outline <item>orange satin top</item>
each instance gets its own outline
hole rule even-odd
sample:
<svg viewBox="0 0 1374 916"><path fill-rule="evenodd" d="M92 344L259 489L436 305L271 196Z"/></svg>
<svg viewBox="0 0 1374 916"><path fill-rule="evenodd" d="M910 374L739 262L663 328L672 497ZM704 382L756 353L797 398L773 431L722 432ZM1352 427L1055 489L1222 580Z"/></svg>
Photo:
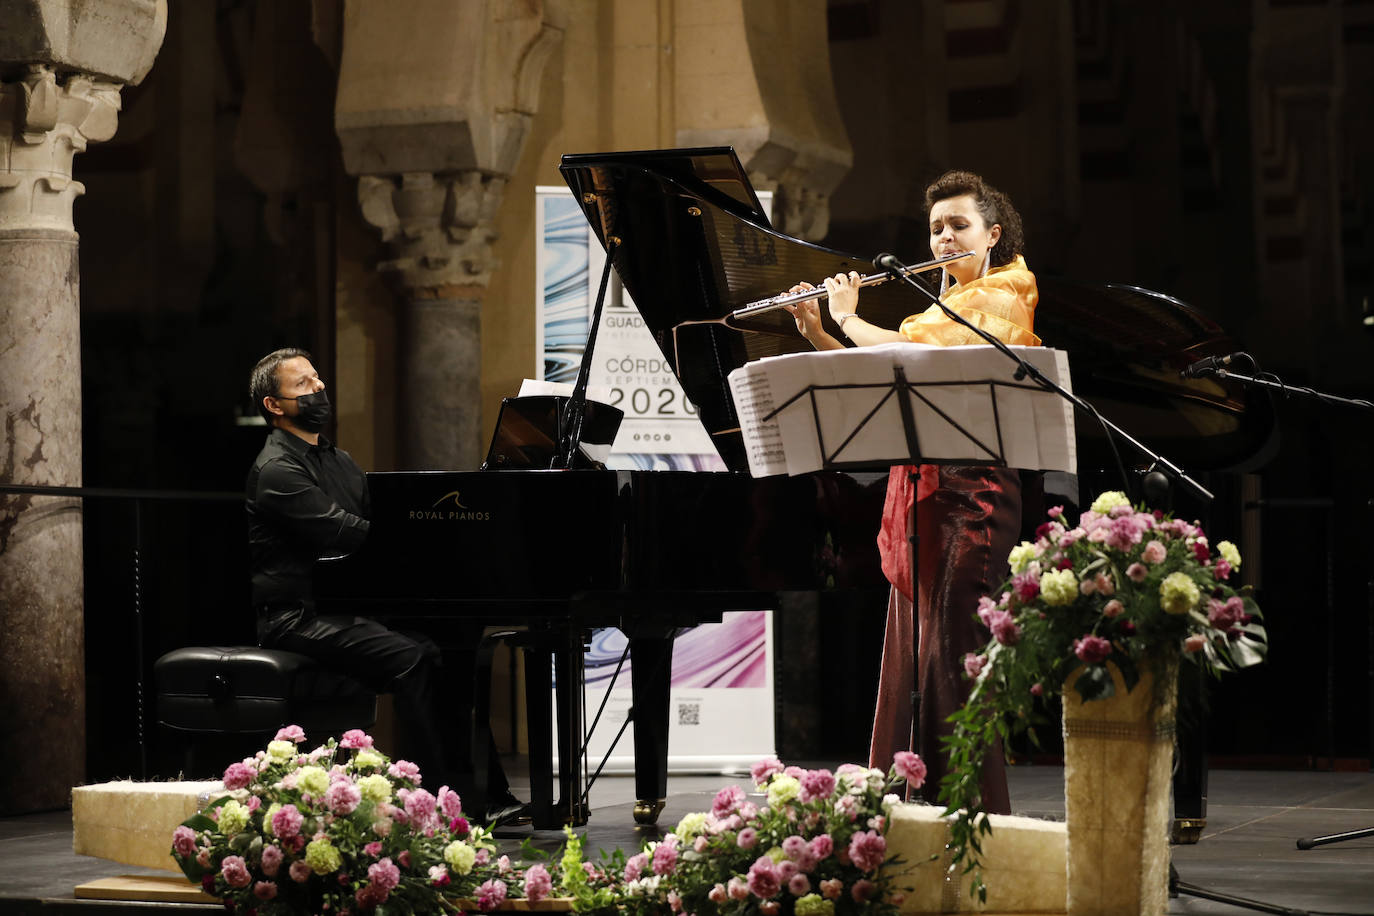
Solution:
<svg viewBox="0 0 1374 916"><path fill-rule="evenodd" d="M1021 255L1009 264L989 270L985 276L953 288L942 298L945 304L973 324L1010 345L1038 346L1042 342L1033 332L1034 312L1038 302L1037 284ZM909 474L911 466L891 466L880 532L877 539L883 570L889 581L910 599L914 594L907 527L912 502L926 499L938 486L938 465L922 464L919 468L919 478L914 489ZM905 319L898 330L911 341L942 346L952 346L987 343L981 337L950 319L938 306L932 305L929 309Z"/></svg>
<svg viewBox="0 0 1374 916"><path fill-rule="evenodd" d="M1028 269L1023 257L1018 254L1012 263L989 270L985 276L954 287L943 298L944 304L976 326L1010 345L1036 346L1042 342L1033 332L1034 312L1038 302L1038 291L1034 275ZM968 329L950 319L937 305L902 321L899 331L911 341L940 346L983 344L984 340Z"/></svg>

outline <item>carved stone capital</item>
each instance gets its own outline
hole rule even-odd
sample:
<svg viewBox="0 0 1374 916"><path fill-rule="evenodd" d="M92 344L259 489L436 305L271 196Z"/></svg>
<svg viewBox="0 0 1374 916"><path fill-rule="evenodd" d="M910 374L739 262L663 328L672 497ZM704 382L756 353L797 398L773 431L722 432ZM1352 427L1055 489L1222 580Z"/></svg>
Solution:
<svg viewBox="0 0 1374 916"><path fill-rule="evenodd" d="M364 175L359 178L359 199L364 219L378 230L392 257L378 264L378 270L395 274L410 298L449 298L456 287L486 286L497 263L490 246L495 237L494 224L506 180L474 170L440 174L417 172L393 176Z"/></svg>
<svg viewBox="0 0 1374 916"><path fill-rule="evenodd" d="M60 79L50 66L32 64L18 81L0 83L0 231L33 229L73 231L72 208L74 199L85 191L83 183L73 180L73 157L90 143L106 140L114 135L120 106L119 84L71 74Z"/></svg>

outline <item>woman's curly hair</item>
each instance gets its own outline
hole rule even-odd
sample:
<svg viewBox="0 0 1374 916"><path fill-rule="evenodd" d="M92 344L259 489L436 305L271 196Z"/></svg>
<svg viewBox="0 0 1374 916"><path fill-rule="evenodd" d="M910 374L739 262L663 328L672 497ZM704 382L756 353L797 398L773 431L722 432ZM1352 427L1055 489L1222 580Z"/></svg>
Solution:
<svg viewBox="0 0 1374 916"><path fill-rule="evenodd" d="M1011 263L1016 256L1023 253L1024 245L1021 218L1008 197L1003 193L985 182L981 176L968 171L952 170L946 172L928 186L925 193L925 205L927 213L936 202L969 194L974 198L977 208L987 227L997 224L1002 227L1001 237L990 253L990 267L1000 267Z"/></svg>

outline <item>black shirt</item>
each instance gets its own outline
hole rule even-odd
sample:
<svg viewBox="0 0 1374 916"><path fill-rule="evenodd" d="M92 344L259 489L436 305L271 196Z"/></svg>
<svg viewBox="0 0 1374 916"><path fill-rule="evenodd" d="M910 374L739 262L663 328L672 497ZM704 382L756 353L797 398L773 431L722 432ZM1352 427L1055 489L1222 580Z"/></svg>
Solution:
<svg viewBox="0 0 1374 916"><path fill-rule="evenodd" d="M273 428L247 476L246 491L254 607L281 607L299 604L312 605L312 569L317 559L350 553L363 543L369 528L370 503L365 475L351 457L321 436L316 447L284 429Z"/></svg>

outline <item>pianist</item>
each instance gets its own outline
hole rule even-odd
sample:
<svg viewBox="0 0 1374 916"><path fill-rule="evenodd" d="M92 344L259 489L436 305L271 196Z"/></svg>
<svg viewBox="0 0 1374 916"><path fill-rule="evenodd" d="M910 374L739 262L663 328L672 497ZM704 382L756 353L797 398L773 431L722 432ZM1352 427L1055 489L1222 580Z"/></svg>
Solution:
<svg viewBox="0 0 1374 916"><path fill-rule="evenodd" d="M253 602L256 612L259 645L305 654L395 697L401 755L419 764L434 789L445 782L461 792L470 785L468 769L453 769L449 765L469 757L465 729L449 729L457 740L446 746L438 712L440 650L429 639L400 633L368 618L316 614L312 590L312 571L318 558L347 554L360 547L369 530L369 496L365 475L351 457L321 434L332 412L325 388L305 350L283 348L264 357L251 372L250 396L272 430L248 474L246 486ZM507 788L503 773L489 775L493 802L487 806L488 817L509 824L526 816Z"/></svg>
<svg viewBox="0 0 1374 916"><path fill-rule="evenodd" d="M1020 526L1020 482L1017 472L1007 468L922 465L914 487L909 467L892 467L878 543L885 573L892 584L870 759L872 765L887 769L895 752L909 747L914 723L919 750L931 768L922 792L933 803L947 766L938 738L951 730L944 720L962 704L968 692L961 665L965 653L979 651L988 637L973 617L979 599L1001 581ZM942 276L940 298L946 306L1008 344L1039 345L1032 328L1038 293L1035 278L1025 264L1020 217L1007 197L970 172L951 171L934 181L926 190L931 252L937 257L970 250L976 256L949 264ZM896 331L871 324L859 315L858 275L852 272L825 279L830 316L853 343L863 346L899 341L928 346L951 346L986 342L934 305L904 320ZM982 777L983 804L990 813L1010 813L1003 756L997 750L987 756ZM817 300L790 306L800 332L818 351L846 346L822 328ZM913 499L917 503L919 602L913 621L911 568L907 524ZM813 287L804 282L792 288L795 293ZM913 711L912 685L920 699Z"/></svg>

